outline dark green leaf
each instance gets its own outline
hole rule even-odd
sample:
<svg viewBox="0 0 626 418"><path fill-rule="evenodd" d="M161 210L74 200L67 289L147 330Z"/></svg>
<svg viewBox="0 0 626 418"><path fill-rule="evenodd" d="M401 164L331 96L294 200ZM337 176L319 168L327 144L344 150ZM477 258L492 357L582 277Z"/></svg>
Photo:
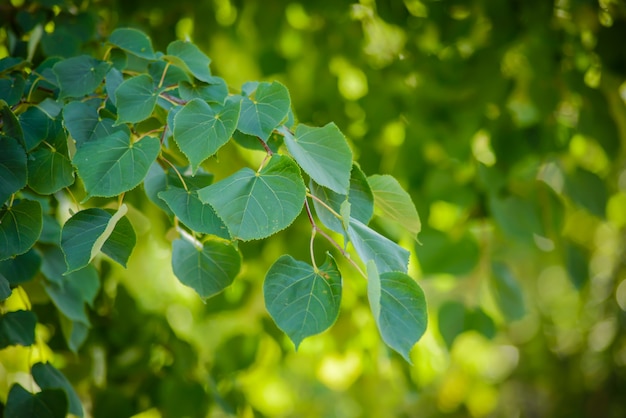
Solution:
<svg viewBox="0 0 626 418"><path fill-rule="evenodd" d="M58 82L60 89L60 98L73 97L80 97L92 93L100 85L112 65L108 63L91 57L86 55L83 55L62 60L55 64L52 70L57 77Z"/></svg>
<svg viewBox="0 0 626 418"><path fill-rule="evenodd" d="M74 183L74 169L67 154L67 150L54 148L44 145L31 153L28 163L28 184L34 191L40 194L51 194L71 185Z"/></svg>
<svg viewBox="0 0 626 418"><path fill-rule="evenodd" d="M444 341L449 350L457 336L466 330L465 322L466 320L466 310L464 305L456 301L450 301L445 303L439 308L438 315L438 325L439 331L444 340Z"/></svg>
<svg viewBox="0 0 626 418"><path fill-rule="evenodd" d="M170 187L166 190L158 193L159 197L164 200L181 222L191 229L196 232L207 234L212 234L226 239L230 239L228 230L221 219L217 215L211 206L201 202L196 191L188 191L182 188L176 187Z"/></svg>
<svg viewBox="0 0 626 418"><path fill-rule="evenodd" d="M462 276L471 273L480 260L480 250L477 240L468 232L458 236L453 236L437 230L428 228L423 231L421 236L425 245L415 245L415 251L419 261L422 272L426 275L444 273L458 276Z"/></svg>
<svg viewBox="0 0 626 418"><path fill-rule="evenodd" d="M173 242L172 265L174 273L181 283L194 289L200 297L206 299L219 293L231 284L240 270L241 257L237 249L229 244L216 241L208 241L201 245L192 243L186 239L178 239Z"/></svg>
<svg viewBox="0 0 626 418"><path fill-rule="evenodd" d="M48 137L52 122L49 116L42 110L39 107L31 106L23 113L19 115L19 121L22 127L26 148L27 152L33 149Z"/></svg>
<svg viewBox="0 0 626 418"><path fill-rule="evenodd" d="M10 283L9 282L1 272L0 274L0 302L4 301L5 300L11 295L12 291L10 287Z"/></svg>
<svg viewBox="0 0 626 418"><path fill-rule="evenodd" d="M122 72L114 67L110 69L105 78L105 87L107 95L109 99L116 106L116 98L115 93L117 89L124 81Z"/></svg>
<svg viewBox="0 0 626 418"><path fill-rule="evenodd" d="M72 386L65 376L62 373L49 363L38 363L32 366L32 374L35 381L42 390L51 389L60 389L64 391L69 401L69 413L83 418L83 408L80 399Z"/></svg>
<svg viewBox="0 0 626 418"><path fill-rule="evenodd" d="M0 206L9 199L11 195L26 186L27 178L27 156L23 148L15 139L6 137L0 137Z"/></svg>
<svg viewBox="0 0 626 418"><path fill-rule="evenodd" d="M21 200L10 207L0 210L0 260L4 260L11 257L25 253L31 248L40 236L42 229L42 209L40 203L36 201L26 200Z"/></svg>
<svg viewBox="0 0 626 418"><path fill-rule="evenodd" d="M290 153L306 173L318 184L328 188L339 194L347 195L350 184L350 175L352 167L352 153L344 136L333 122L321 127L311 127L304 125L298 125L294 137L286 127L279 128L279 132L284 135L286 145Z"/></svg>
<svg viewBox="0 0 626 418"><path fill-rule="evenodd" d="M284 331L293 342L297 349L303 339L309 336L317 334L329 328L337 320L341 301L342 286L340 273L333 258L328 254L325 263L318 269L304 262L298 261L287 255L281 256L272 266L266 275L263 287L266 306L268 311L280 329Z"/></svg>
<svg viewBox="0 0 626 418"><path fill-rule="evenodd" d="M160 141L153 137L144 137L139 142L133 143L125 132L118 131L97 141L89 141L77 150L73 161L84 184L89 197L95 196L112 197L132 189L138 185L145 177L151 164L156 158L160 150Z"/></svg>
<svg viewBox="0 0 626 418"><path fill-rule="evenodd" d="M289 93L285 86L278 82L263 82L258 84L253 97L243 97L241 100L241 113L237 129L246 134L257 136L266 141L274 130L286 118L290 108L290 100Z"/></svg>
<svg viewBox="0 0 626 418"><path fill-rule="evenodd" d="M19 121L11 109L4 100L0 100L0 119L2 122L2 136L6 136L18 140L21 145L26 149L26 145L24 139L23 131Z"/></svg>
<svg viewBox="0 0 626 418"><path fill-rule="evenodd" d="M211 205L226 225L234 239L248 240L265 238L289 226L301 211L303 206L306 190L298 167L293 160L286 156L274 155L263 169L258 173L248 168L242 169L230 176L197 192L202 201Z"/></svg>
<svg viewBox="0 0 626 418"><path fill-rule="evenodd" d="M100 250L100 248L94 248L99 237L103 235L111 219L111 215L103 209L97 208L91 208L75 213L71 218L67 220L62 229L61 246L66 260L68 273L84 267L91 261Z"/></svg>
<svg viewBox="0 0 626 418"><path fill-rule="evenodd" d="M126 80L117 88L115 94L118 111L118 115L116 125L141 122L151 116L157 102L158 94L153 85L153 78L147 74L142 74Z"/></svg>
<svg viewBox="0 0 626 418"><path fill-rule="evenodd" d="M0 275L3 275L10 284L15 286L28 281L32 279L38 272L42 262L40 255L33 249L31 249L23 254L0 262Z"/></svg>
<svg viewBox="0 0 626 418"><path fill-rule="evenodd" d="M379 275L374 263L370 261L367 266L368 284L368 299L380 333L386 344L399 353L410 363L410 350L426 331L427 323L427 308L424 294L420 286L408 275L398 272L390 272Z"/></svg>
<svg viewBox="0 0 626 418"><path fill-rule="evenodd" d="M508 320L517 320L522 318L525 314L525 306L522 289L508 267L502 263L496 262L492 264L491 288L492 293L497 304L501 311Z"/></svg>
<svg viewBox="0 0 626 418"><path fill-rule="evenodd" d="M379 215L397 223L414 237L421 231L421 224L419 216L410 196L402 187L395 178L389 175L373 175L368 178L368 182L371 188L374 198L375 208L380 211Z"/></svg>
<svg viewBox="0 0 626 418"><path fill-rule="evenodd" d="M383 273L390 272L401 272L406 273L408 268L409 253L410 252L355 219L351 219L349 225L348 234L353 245L357 253L363 262L367 263L371 260L375 262L378 271Z"/></svg>
<svg viewBox="0 0 626 418"><path fill-rule="evenodd" d="M131 223L126 216L122 216L116 223L112 231L105 241L101 248L101 251L115 261L125 268L136 243L136 235ZM111 209L106 209L112 216L113 220L117 213ZM105 239L102 235L99 239Z"/></svg>
<svg viewBox="0 0 626 418"><path fill-rule="evenodd" d="M179 85L179 94L183 100L190 101L195 98L198 98L211 103L223 104L228 96L228 88L224 80L218 77L213 77L214 81L210 84L202 83L191 83L183 80Z"/></svg>
<svg viewBox="0 0 626 418"><path fill-rule="evenodd" d="M36 315L31 311L18 310L20 311L7 312L0 317L0 349L13 345L29 346L35 343L35 328L37 321Z"/></svg>
<svg viewBox="0 0 626 418"><path fill-rule="evenodd" d="M112 32L109 38L110 43L129 53L148 60L152 60L156 59L150 38L145 34L138 30L130 28L118 28Z"/></svg>
<svg viewBox="0 0 626 418"><path fill-rule="evenodd" d="M192 171L195 172L200 164L207 158L216 153L218 149L228 141L234 132L239 117L240 107L240 101L227 101L225 106L215 105L211 106L201 99L192 99L175 115L173 132L175 141L191 163Z"/></svg>
<svg viewBox="0 0 626 418"><path fill-rule="evenodd" d="M108 118L100 117L96 108L86 103L74 101L67 104L63 110L64 124L72 137L76 142L77 149L85 143L96 139L100 139L110 135L115 132L122 132L130 136L130 131L125 125L114 127L115 120Z"/></svg>
<svg viewBox="0 0 626 418"><path fill-rule="evenodd" d="M65 392L59 389L47 389L35 394L29 392L17 383L15 383L9 392L7 402L4 412L4 418L65 418L68 411L68 401Z"/></svg>
<svg viewBox="0 0 626 418"><path fill-rule="evenodd" d="M0 100L4 100L9 106L13 106L17 104L21 99L24 92L25 82L24 78L19 74L17 74L8 78L0 78Z"/></svg>
<svg viewBox="0 0 626 418"><path fill-rule="evenodd" d="M157 61L150 64L148 68L148 72L153 79L155 88L173 86L182 83L189 83L191 80L185 71L176 65L169 65L164 61Z"/></svg>
<svg viewBox="0 0 626 418"><path fill-rule="evenodd" d="M580 290L589 280L589 255L583 248L571 242L566 242L565 247L565 262L569 278L576 289Z"/></svg>
<svg viewBox="0 0 626 418"><path fill-rule="evenodd" d="M578 168L575 172L566 177L566 192L576 204L586 209L594 215L600 218L605 218L606 214L606 206L608 195L604 181L595 174L584 169Z"/></svg>

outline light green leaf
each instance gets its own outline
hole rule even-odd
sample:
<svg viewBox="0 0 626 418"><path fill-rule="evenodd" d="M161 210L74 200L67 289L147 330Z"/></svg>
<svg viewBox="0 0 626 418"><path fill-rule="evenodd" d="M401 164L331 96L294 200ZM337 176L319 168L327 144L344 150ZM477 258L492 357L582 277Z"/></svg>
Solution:
<svg viewBox="0 0 626 418"><path fill-rule="evenodd" d="M86 199L93 196L112 197L132 189L138 185L145 177L151 164L156 158L160 150L160 141L153 137L145 137L133 144L125 132L118 131L96 141L90 141L84 144L77 150L73 161L80 177L83 181L87 192Z"/></svg>
<svg viewBox="0 0 626 418"><path fill-rule="evenodd" d="M265 82L259 83L254 92L254 97L245 97L241 98L241 113L237 129L246 134L257 136L266 141L275 128L287 117L290 107L290 100L289 93L285 86L276 81L271 83ZM248 96L252 95L252 92L248 92Z"/></svg>
<svg viewBox="0 0 626 418"><path fill-rule="evenodd" d="M351 206L350 201L346 200L341 204L340 208L340 212L343 230L347 232L349 228L350 214L351 210Z"/></svg>
<svg viewBox="0 0 626 418"><path fill-rule="evenodd" d="M28 281L35 277L38 272L42 262L41 258L37 251L32 247L30 250L23 254L0 262L0 273L10 284L15 286Z"/></svg>
<svg viewBox="0 0 626 418"><path fill-rule="evenodd" d="M169 44L167 48L167 54L163 58L183 68L199 80L209 83L213 82L215 78L211 74L209 66L211 61L198 47L191 43L179 40L177 40Z"/></svg>
<svg viewBox="0 0 626 418"><path fill-rule="evenodd" d="M236 128L240 110L240 101L227 101L225 106L215 105L211 106L201 99L192 99L175 115L173 132L175 141L191 163L192 171L195 172L201 163L207 158L216 153L218 149L228 141Z"/></svg>
<svg viewBox="0 0 626 418"><path fill-rule="evenodd" d="M383 236L357 220L351 218L348 233L351 241L357 253L363 262L367 264L370 260L374 261L379 272L383 273L390 272L401 272L406 273L408 268L409 252L397 244Z"/></svg>
<svg viewBox="0 0 626 418"><path fill-rule="evenodd" d="M304 338L317 334L329 328L337 319L341 302L342 286L340 273L333 258L328 254L325 263L317 269L304 262L295 260L290 255L283 255L273 264L266 275L263 287L266 307L279 328L285 332L294 343L296 350Z"/></svg>
<svg viewBox="0 0 626 418"><path fill-rule="evenodd" d="M218 215L225 223L234 239L248 240L265 238L289 226L301 211L304 203L306 189L298 167L292 159L286 156L274 155L263 169L258 173L248 168L242 169L230 176L197 192L203 202L208 203L213 207Z"/></svg>
<svg viewBox="0 0 626 418"><path fill-rule="evenodd" d="M4 413L4 418L65 418L68 411L68 401L66 395L63 390L57 389L51 389L43 390L35 394L30 393L19 384L15 383L10 389Z"/></svg>
<svg viewBox="0 0 626 418"><path fill-rule="evenodd" d="M286 145L290 153L306 173L318 184L328 188L339 194L347 195L350 184L350 175L352 167L352 153L344 136L333 122L321 127L311 127L304 125L298 125L294 136L284 127L279 128L279 132L284 135Z"/></svg>
<svg viewBox="0 0 626 418"><path fill-rule="evenodd" d="M0 210L0 260L5 260L11 257L25 253L33 246L41 234L43 221L42 220L42 209L40 203L36 201L26 200L20 200L10 207L6 208Z"/></svg>
<svg viewBox="0 0 626 418"><path fill-rule="evenodd" d="M410 195L405 191L395 178L389 175L373 175L368 178L368 182L371 188L374 198L375 208L379 211L379 215L397 223L415 238L421 229L421 222L414 204L411 199Z"/></svg>
<svg viewBox="0 0 626 418"><path fill-rule="evenodd" d="M241 263L241 256L237 249L229 244L217 241L207 241L199 248L186 239L178 239L173 242L172 265L174 273L181 283L194 289L200 297L206 299L219 293L231 284L239 272Z"/></svg>
<svg viewBox="0 0 626 418"><path fill-rule="evenodd" d="M18 143L16 139L5 137L0 137L0 206L9 199L11 195L26 186L27 178L27 156L22 146Z"/></svg>
<svg viewBox="0 0 626 418"><path fill-rule="evenodd" d="M31 311L18 310L18 311L8 312L0 316L0 349L13 345L29 346L35 343L35 328L37 321L36 315Z"/></svg>
<svg viewBox="0 0 626 418"><path fill-rule="evenodd" d="M422 336L426 330L427 324L427 308L424 293L418 284L408 275L398 272L390 272L379 275L373 263L369 262L367 270L368 274L368 299L380 333L385 343L400 354L410 363L410 352L412 348Z"/></svg>
<svg viewBox="0 0 626 418"><path fill-rule="evenodd" d="M140 31L132 28L118 28L112 32L109 38L110 43L129 53L148 60L152 60L156 59L150 38L147 35Z"/></svg>
<svg viewBox="0 0 626 418"><path fill-rule="evenodd" d="M188 191L182 188L170 186L167 190L158 193L159 197L164 200L181 222L191 229L196 232L215 235L225 239L231 239L228 230L221 219L217 215L211 206L201 202L196 191Z"/></svg>
<svg viewBox="0 0 626 418"><path fill-rule="evenodd" d="M490 284L492 293L497 304L501 311L508 320L520 320L525 314L525 306L522 289L510 270L505 264L495 261L492 265L492 272Z"/></svg>
<svg viewBox="0 0 626 418"><path fill-rule="evenodd" d="M83 408L80 399L71 384L62 373L49 363L38 363L32 366L32 374L35 381L42 390L51 389L60 389L64 391L69 401L69 413L79 417L83 417Z"/></svg>
<svg viewBox="0 0 626 418"><path fill-rule="evenodd" d="M53 73L57 76L58 84L60 88L59 98L74 97L80 97L92 93L102 82L111 66L108 62L102 61L86 55L83 55L62 60L55 64L52 69Z"/></svg>
<svg viewBox="0 0 626 418"><path fill-rule="evenodd" d="M125 80L116 90L115 94L117 106L118 114L116 125L141 122L151 116L156 104L159 92L153 87L153 80L151 76L147 74L142 74Z"/></svg>

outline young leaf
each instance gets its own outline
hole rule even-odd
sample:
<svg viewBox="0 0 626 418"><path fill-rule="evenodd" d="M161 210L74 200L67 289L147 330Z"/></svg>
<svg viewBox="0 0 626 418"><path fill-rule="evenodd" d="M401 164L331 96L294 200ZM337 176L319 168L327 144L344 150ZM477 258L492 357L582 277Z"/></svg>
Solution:
<svg viewBox="0 0 626 418"><path fill-rule="evenodd" d="M175 64L180 66L190 73L199 80L209 83L213 83L216 79L211 74L209 66L211 61L199 48L192 43L178 40L169 44L167 48L167 54L163 57Z"/></svg>
<svg viewBox="0 0 626 418"><path fill-rule="evenodd" d="M148 60L152 60L156 59L150 39L146 34L138 30L130 28L118 28L112 32L109 38L110 43L129 53Z"/></svg>
<svg viewBox="0 0 626 418"><path fill-rule="evenodd" d="M93 92L102 82L112 64L91 57L86 55L83 55L62 60L55 64L52 69L57 78L60 89L59 98L76 97L81 97Z"/></svg>
<svg viewBox="0 0 626 418"><path fill-rule="evenodd" d="M43 221L42 220L42 207L38 201L22 200L9 207L0 210L0 260L5 260L11 257L25 253L33 246L41 234Z"/></svg>
<svg viewBox="0 0 626 418"><path fill-rule="evenodd" d="M0 262L0 275L3 275L7 279L10 284L15 286L28 281L32 279L38 272L42 262L41 256L39 254L33 247L30 250L23 254Z"/></svg>
<svg viewBox="0 0 626 418"><path fill-rule="evenodd" d="M501 311L508 320L517 320L522 318L525 314L525 307L522 289L510 270L505 264L495 261L492 265L491 287L492 293L497 304Z"/></svg>
<svg viewBox="0 0 626 418"><path fill-rule="evenodd" d="M328 254L325 263L318 269L314 268L305 262L295 260L290 255L283 255L273 264L266 275L263 287L266 307L279 328L285 332L294 343L296 350L304 338L317 334L329 328L337 319L339 312L342 291L341 276L333 258Z"/></svg>
<svg viewBox="0 0 626 418"><path fill-rule="evenodd" d="M304 125L298 125L294 136L284 127L279 128L279 132L284 135L286 145L290 153L302 168L315 182L340 194L347 195L350 184L350 176L352 165L352 153L344 136L333 122L321 127L311 127Z"/></svg>
<svg viewBox="0 0 626 418"><path fill-rule="evenodd" d="M201 99L193 99L184 106L175 116L173 129L174 139L190 162L194 173L205 159L216 153L218 149L228 141L236 128L241 106L239 101L227 101L225 106L215 105L211 106Z"/></svg>
<svg viewBox="0 0 626 418"><path fill-rule="evenodd" d="M151 164L156 158L160 150L160 141L153 137L144 137L138 142L132 143L126 132L118 131L97 141L89 141L77 150L73 161L79 175L83 181L87 192L87 198L94 196L110 197L115 196L132 189L138 185L145 177Z"/></svg>
<svg viewBox="0 0 626 418"><path fill-rule="evenodd" d="M380 211L380 215L399 224L414 237L421 231L421 224L419 216L410 196L402 187L395 178L389 175L373 175L368 178L368 182L371 188L374 198L375 208Z"/></svg>
<svg viewBox="0 0 626 418"><path fill-rule="evenodd" d="M427 312L424 294L419 285L408 275L398 272L390 272L379 275L374 263L370 261L367 266L368 284L368 299L380 333L385 343L404 357L410 363L410 350L425 332L427 325Z"/></svg>
<svg viewBox="0 0 626 418"><path fill-rule="evenodd" d="M286 87L278 82L263 82L258 84L254 93L254 98L244 96L241 100L241 113L237 129L246 134L257 136L266 141L275 128L287 117L290 107L290 100L289 93Z"/></svg>
<svg viewBox="0 0 626 418"><path fill-rule="evenodd" d="M355 219L351 219L349 225L348 234L353 245L357 253L363 262L367 263L371 260L375 262L378 271L383 273L390 272L401 272L406 273L408 268L409 252L395 243Z"/></svg>
<svg viewBox="0 0 626 418"><path fill-rule="evenodd" d="M22 146L15 139L7 137L0 137L0 206L6 202L12 194L26 186L27 178L27 156Z"/></svg>
<svg viewBox="0 0 626 418"><path fill-rule="evenodd" d="M172 265L174 273L181 283L194 289L202 299L206 299L219 293L232 284L240 269L241 257L239 251L230 244L217 241L207 241L199 248L187 239L178 239L173 242Z"/></svg>
<svg viewBox="0 0 626 418"><path fill-rule="evenodd" d="M35 394L30 393L19 384L15 383L9 391L6 406L4 410L4 418L65 418L68 411L68 401L65 392L60 389L51 389L43 390Z"/></svg>
<svg viewBox="0 0 626 418"><path fill-rule="evenodd" d="M69 401L69 413L79 417L83 417L83 408L80 400L72 385L62 373L49 363L38 363L32 366L32 374L35 381L42 390L51 389L60 389L64 391Z"/></svg>
<svg viewBox="0 0 626 418"><path fill-rule="evenodd" d="M158 92L154 87L152 77L147 74L142 74L125 80L115 91L118 114L116 125L141 122L151 116L157 102Z"/></svg>
<svg viewBox="0 0 626 418"><path fill-rule="evenodd" d="M225 223L234 239L248 240L265 238L289 226L301 211L304 203L306 189L298 167L292 159L286 156L274 155L263 169L257 173L247 167L230 176L197 192L203 202L208 203L213 207L218 215Z"/></svg>
<svg viewBox="0 0 626 418"><path fill-rule="evenodd" d="M36 315L31 311L18 310L18 311L8 312L0 317L0 349L13 345L29 346L35 343L35 328L37 321Z"/></svg>
<svg viewBox="0 0 626 418"><path fill-rule="evenodd" d="M189 228L196 232L215 235L225 239L230 239L228 230L221 219L217 215L211 206L201 202L196 191L188 191L179 187L171 187L166 190L159 193L158 196L165 201L174 214Z"/></svg>

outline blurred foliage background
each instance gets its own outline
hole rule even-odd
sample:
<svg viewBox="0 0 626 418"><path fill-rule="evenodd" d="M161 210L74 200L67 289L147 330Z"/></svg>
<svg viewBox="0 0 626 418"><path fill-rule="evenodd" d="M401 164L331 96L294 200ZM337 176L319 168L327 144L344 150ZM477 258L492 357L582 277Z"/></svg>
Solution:
<svg viewBox="0 0 626 418"><path fill-rule="evenodd" d="M72 56L92 49L116 27L131 26L149 33L158 51L175 39L191 39L213 58L212 71L236 87L249 80L279 80L289 88L297 120L320 126L333 120L350 140L365 173L393 173L409 191L424 222L419 244L402 241L413 252L411 272L426 292L430 316L428 332L412 351L412 365L389 351L380 340L367 303L365 283L344 266L344 298L339 320L330 331L304 341L298 352L267 316L262 298L262 279L273 259L285 252L306 260L309 234L307 220L267 242L240 245L247 263L232 288L204 304L171 275L167 225L140 189L129 194L132 222L141 237L126 271L102 259L103 288L90 315L94 327L78 356L68 352L51 302L31 295L33 308L44 325L37 329L38 349L11 347L0 351L0 398L5 399L10 383L25 378L29 365L40 359L52 361L72 380L93 417L275 417L626 417L626 252L626 4L621 0L402 0L300 0L133 0L5 0L0 7L0 56L26 53L28 39L37 23L44 29L35 61L47 56ZM234 145L209 167L218 174L228 172L228 158L250 158ZM15 296L6 303L15 308L27 302ZM393 236L401 233L382 223L377 226Z"/></svg>

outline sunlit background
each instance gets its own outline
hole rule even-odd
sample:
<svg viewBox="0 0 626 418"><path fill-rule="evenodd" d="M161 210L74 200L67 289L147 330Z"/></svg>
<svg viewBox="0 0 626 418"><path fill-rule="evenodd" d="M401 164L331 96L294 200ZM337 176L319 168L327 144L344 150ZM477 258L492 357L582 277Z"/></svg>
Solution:
<svg viewBox="0 0 626 418"><path fill-rule="evenodd" d="M27 38L29 16L52 9L40 43L45 55L71 56L94 47L116 27L133 26L148 33L158 51L175 39L191 39L212 58L212 71L236 87L250 80L279 80L288 87L297 120L319 126L332 121L345 133L365 173L392 173L411 194L424 225L418 243L402 239L401 243L412 251L411 274L425 290L430 316L427 332L412 352L410 365L381 342L367 302L365 282L345 262L343 301L339 319L330 331L304 340L297 352L268 316L262 296L262 280L272 261L285 252L306 260L310 227L306 219L270 241L241 244L245 264L233 287L205 303L176 280L170 268L170 224L139 189L127 195L131 220L139 238L127 270L102 259L103 285L90 316L94 326L78 356L68 352L52 307L34 284L7 300L9 311L32 304L49 323L37 326L37 348L11 347L0 351L0 398L6 399L10 384L18 380L28 387L28 366L41 359L52 361L70 377L93 417L448 417L626 417L626 157L626 3L620 0L491 1L485 0L282 1L278 0L138 0L30 1L10 0L22 13L16 19ZM205 167L219 178L232 172L229 161L254 161L259 155L230 144ZM0 57L6 56L17 29L1 26ZM388 224L374 226L392 236L403 236Z"/></svg>

